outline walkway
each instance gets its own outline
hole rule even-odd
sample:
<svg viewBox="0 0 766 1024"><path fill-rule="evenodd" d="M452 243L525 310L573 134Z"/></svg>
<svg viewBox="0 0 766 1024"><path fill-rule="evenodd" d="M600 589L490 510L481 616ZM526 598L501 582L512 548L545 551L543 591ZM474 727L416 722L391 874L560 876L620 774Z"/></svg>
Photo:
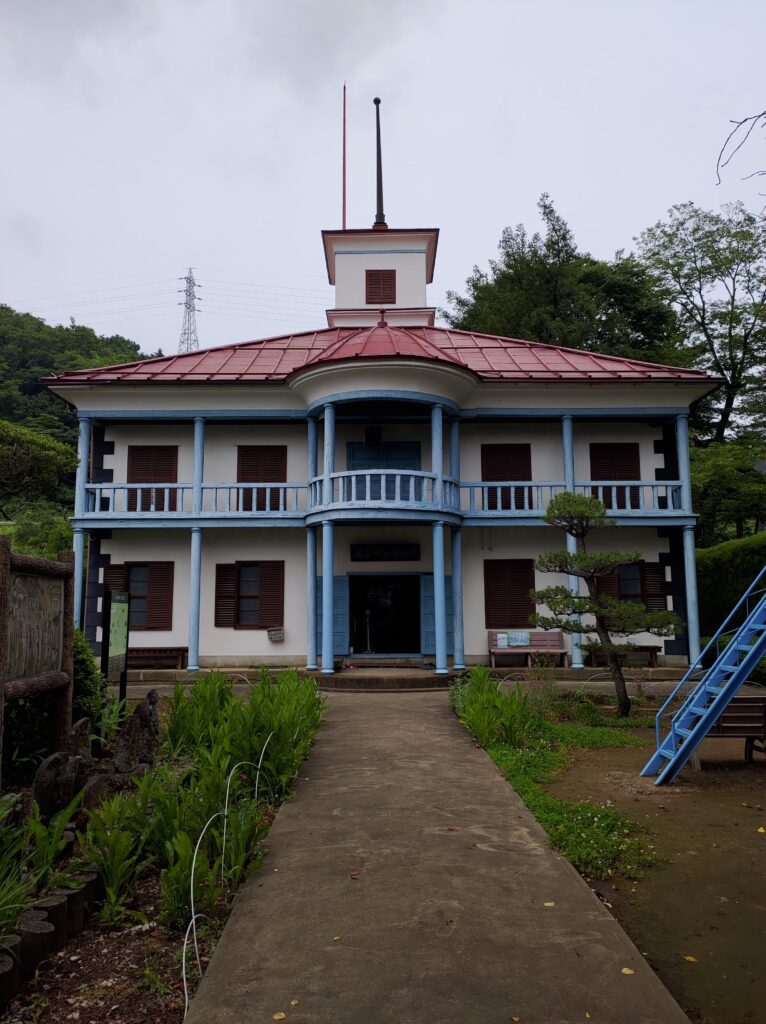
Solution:
<svg viewBox="0 0 766 1024"><path fill-rule="evenodd" d="M569 864L547 848L544 835L518 797L452 716L444 692L388 694L332 694L326 722L298 783L294 799L281 808L269 836L267 857L240 894L187 1018L188 1024L266 1024L281 1012L289 1024L505 1024L518 1019L522 1024L683 1024L686 1018L623 931Z"/></svg>

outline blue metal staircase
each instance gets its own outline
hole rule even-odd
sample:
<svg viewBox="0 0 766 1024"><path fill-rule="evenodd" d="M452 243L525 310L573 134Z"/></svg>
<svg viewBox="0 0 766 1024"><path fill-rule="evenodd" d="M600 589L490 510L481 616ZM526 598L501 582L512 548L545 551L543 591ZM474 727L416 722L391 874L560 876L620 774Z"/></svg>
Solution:
<svg viewBox="0 0 766 1024"><path fill-rule="evenodd" d="M662 706L656 717L657 749L641 772L642 776L656 775L656 785L672 781L687 763L740 688L766 653L766 566L764 566L717 632ZM707 669L702 665L709 654L715 658ZM682 703L673 711L667 710L680 699ZM741 625L731 625L743 616Z"/></svg>

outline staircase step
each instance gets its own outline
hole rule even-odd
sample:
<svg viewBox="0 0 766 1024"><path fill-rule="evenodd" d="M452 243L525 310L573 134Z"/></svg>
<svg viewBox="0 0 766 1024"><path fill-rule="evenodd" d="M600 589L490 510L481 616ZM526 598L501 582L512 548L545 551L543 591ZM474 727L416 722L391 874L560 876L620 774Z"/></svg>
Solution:
<svg viewBox="0 0 766 1024"><path fill-rule="evenodd" d="M693 730L680 726L676 726L675 731L676 733L681 735L685 737L688 737L692 735Z"/></svg>
<svg viewBox="0 0 766 1024"><path fill-rule="evenodd" d="M708 709L707 707L691 707L687 709L688 713L696 716L700 717L704 716Z"/></svg>
<svg viewBox="0 0 766 1024"><path fill-rule="evenodd" d="M676 753L675 749L665 746L661 746L657 752L662 756L669 759L673 757Z"/></svg>
<svg viewBox="0 0 766 1024"><path fill-rule="evenodd" d="M723 692L726 687L722 687L706 685L705 688L706 692L717 695Z"/></svg>

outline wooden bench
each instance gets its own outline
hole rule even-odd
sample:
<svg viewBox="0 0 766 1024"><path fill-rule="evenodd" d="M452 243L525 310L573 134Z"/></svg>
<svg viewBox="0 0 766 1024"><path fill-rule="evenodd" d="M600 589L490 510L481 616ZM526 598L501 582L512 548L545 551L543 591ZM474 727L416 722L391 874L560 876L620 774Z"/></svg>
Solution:
<svg viewBox="0 0 766 1024"><path fill-rule="evenodd" d="M181 669L186 667L188 663L188 647L158 647L156 648L128 648L128 669Z"/></svg>
<svg viewBox="0 0 766 1024"><path fill-rule="evenodd" d="M525 655L526 666L531 666L533 655L552 655L561 656L563 667L567 668L569 653L564 641L563 632L559 630L515 630L509 627L507 630L488 630L488 650L490 658L491 667L495 668L495 657L499 654L505 655L516 654ZM529 636L529 644L522 646L518 645L498 646L497 641L497 633L517 633L526 632Z"/></svg>
<svg viewBox="0 0 766 1024"><path fill-rule="evenodd" d="M748 762L753 760L754 751L766 753L766 695L745 695L739 694L733 698L727 708L707 735L711 738L745 738L745 758Z"/></svg>
<svg viewBox="0 0 766 1024"><path fill-rule="evenodd" d="M662 649L659 645L636 645L629 650L619 654L620 663L626 665L644 665L650 668L657 668L657 657ZM588 651L588 667L596 667L607 664L607 658L605 652L598 650Z"/></svg>

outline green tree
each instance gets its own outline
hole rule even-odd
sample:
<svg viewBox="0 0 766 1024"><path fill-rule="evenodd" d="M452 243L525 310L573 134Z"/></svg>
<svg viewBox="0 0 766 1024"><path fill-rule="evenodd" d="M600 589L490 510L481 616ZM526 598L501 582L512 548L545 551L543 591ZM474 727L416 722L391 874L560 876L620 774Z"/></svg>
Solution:
<svg viewBox="0 0 766 1024"><path fill-rule="evenodd" d="M52 559L56 559L60 551L71 548L72 544L72 526L59 506L47 501L39 501L25 507L14 515L13 548L21 553Z"/></svg>
<svg viewBox="0 0 766 1024"><path fill-rule="evenodd" d="M499 259L490 261L489 273L475 267L466 284L467 294L447 293L453 309L445 314L451 327L654 361L679 361L676 314L663 290L646 266L618 251L612 261L599 261L578 249L571 230L545 193L538 202L545 232L530 235L522 224L504 229L499 245Z"/></svg>
<svg viewBox="0 0 766 1024"><path fill-rule="evenodd" d="M659 222L642 233L637 240L640 257L650 272L659 276L672 298L685 339L684 344L695 364L723 377L721 390L700 405L696 423L704 441L722 442L734 428L742 426L764 400L763 366L766 361L766 223L747 211L741 203L725 205L720 213L700 209L690 202L672 206L667 222Z"/></svg>
<svg viewBox="0 0 766 1024"><path fill-rule="evenodd" d="M670 636L680 631L682 623L674 613L666 611L648 611L642 603L616 599L600 592L599 580L618 571L620 567L641 561L642 556L640 551L587 552L586 540L590 532L613 525L603 504L596 498L565 492L556 496L549 505L545 517L546 522L559 528L576 540L577 551L562 550L545 553L536 560L536 567L540 572L572 575L584 581L587 594L573 595L566 586L551 586L534 592L535 601L548 607L550 614L533 616L535 624L545 629L560 629L567 633L595 632L599 649L604 652L615 688L619 716L628 716L631 708L621 663L621 654L632 647L628 642L615 642L616 637L626 638L643 631L658 636ZM587 619L581 623L577 617Z"/></svg>
<svg viewBox="0 0 766 1024"><path fill-rule="evenodd" d="M137 344L117 335L109 337L99 336L90 328L78 324L50 326L40 319L31 315L17 312L5 305L0 305L0 417L49 435L65 443L75 445L77 426L76 414L65 403L45 389L40 381L42 377L69 370L134 361L143 358Z"/></svg>
<svg viewBox="0 0 766 1024"><path fill-rule="evenodd" d="M740 538L758 531L766 521L766 473L758 469L759 464L766 470L766 445L743 438L692 449L691 458L693 505L698 515L697 534L698 548L715 545L733 537Z"/></svg>
<svg viewBox="0 0 766 1024"><path fill-rule="evenodd" d="M77 454L75 449L54 439L15 424L0 420L0 513L8 517L9 510L17 509L30 502L56 494L63 476L74 471L77 465Z"/></svg>

